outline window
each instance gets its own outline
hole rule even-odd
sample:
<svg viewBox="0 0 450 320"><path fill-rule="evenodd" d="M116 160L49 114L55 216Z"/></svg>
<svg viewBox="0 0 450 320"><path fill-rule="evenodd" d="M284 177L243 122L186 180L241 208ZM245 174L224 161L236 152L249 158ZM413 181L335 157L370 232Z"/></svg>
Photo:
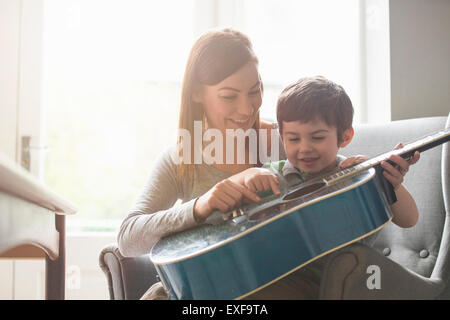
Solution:
<svg viewBox="0 0 450 320"><path fill-rule="evenodd" d="M67 219L68 231L115 231L139 194L158 155L165 147L175 141L182 76L190 48L197 36L212 27L233 26L249 35L260 60L260 68L265 88L265 95L261 113L262 117L274 119L276 99L284 86L303 76L321 74L343 85L357 109L359 97L358 76L358 0L346 1L253 0L231 1L174 0L156 1L44 0L44 60L43 103L45 110L46 144L50 147L45 164L45 183L79 207L79 213Z"/></svg>
<svg viewBox="0 0 450 320"><path fill-rule="evenodd" d="M359 106L359 32L359 13L358 0L342 1L324 0L314 1L302 0L267 1L253 0L242 1L241 17L238 23L243 31L247 33L254 43L255 50L260 60L260 71L265 87L265 94L262 115L273 119L278 95L285 86L305 76L322 75L342 85L351 98L355 108Z"/></svg>
<svg viewBox="0 0 450 320"><path fill-rule="evenodd" d="M162 149L175 140L180 87L185 62L194 38L194 17L193 13L194 1L75 1L47 0L45 4L44 25L44 98L47 145L51 146L45 164L45 179L46 183L72 201L80 209L76 215L68 218L68 230L112 230L117 227L141 189L156 157Z"/></svg>

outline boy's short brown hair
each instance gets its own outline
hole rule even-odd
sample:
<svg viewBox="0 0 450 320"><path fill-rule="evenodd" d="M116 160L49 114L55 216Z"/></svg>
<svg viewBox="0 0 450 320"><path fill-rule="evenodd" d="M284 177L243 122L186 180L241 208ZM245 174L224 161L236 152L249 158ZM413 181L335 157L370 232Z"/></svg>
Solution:
<svg viewBox="0 0 450 320"><path fill-rule="evenodd" d="M335 83L321 76L302 78L288 86L283 90L278 99L277 106L277 118L280 134L282 131L282 122L300 121L304 123L312 120L319 119L325 122L329 126L337 127L338 142L342 141L342 135L345 130L352 127L352 123L354 110L350 99L343 88Z"/></svg>

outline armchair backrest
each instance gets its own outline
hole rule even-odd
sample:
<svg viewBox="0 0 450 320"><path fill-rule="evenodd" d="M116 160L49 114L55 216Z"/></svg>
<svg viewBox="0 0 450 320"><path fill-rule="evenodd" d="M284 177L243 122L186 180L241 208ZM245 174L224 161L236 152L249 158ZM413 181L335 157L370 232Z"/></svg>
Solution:
<svg viewBox="0 0 450 320"><path fill-rule="evenodd" d="M447 280L450 266L448 260L448 242L450 230L449 221L449 194L444 198L443 190L449 191L449 173L450 149L448 143L426 151L422 153L419 162L411 167L405 178L404 184L414 198L419 210L419 219L417 224L411 228L403 229L391 223L381 230L373 246L389 258L412 271L428 278L432 277ZM449 125L450 117L439 117L421 118L397 121L381 124L370 124L356 125L354 140L346 147L341 150L343 155L348 156L360 154L372 157L393 149L397 143L401 142L405 144L444 128Z"/></svg>

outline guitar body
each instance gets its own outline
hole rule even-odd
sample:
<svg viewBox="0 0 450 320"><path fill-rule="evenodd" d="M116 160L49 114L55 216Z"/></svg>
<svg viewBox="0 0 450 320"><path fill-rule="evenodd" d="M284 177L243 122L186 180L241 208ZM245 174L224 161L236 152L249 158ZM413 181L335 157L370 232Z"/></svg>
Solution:
<svg viewBox="0 0 450 320"><path fill-rule="evenodd" d="M208 224L161 239L152 249L151 258L165 287L170 293L171 299L240 299L282 278L324 255L365 237L379 230L391 220L392 215L385 196L375 181L375 170L371 168L332 184L319 184L301 192L294 190L276 197L258 209L258 204L250 205L248 212L255 212L212 225Z"/></svg>

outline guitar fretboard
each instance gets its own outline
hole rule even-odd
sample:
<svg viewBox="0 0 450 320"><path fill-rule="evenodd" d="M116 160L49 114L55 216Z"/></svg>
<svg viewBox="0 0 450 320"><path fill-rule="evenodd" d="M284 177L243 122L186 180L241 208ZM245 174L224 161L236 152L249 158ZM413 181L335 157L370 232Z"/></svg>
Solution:
<svg viewBox="0 0 450 320"><path fill-rule="evenodd" d="M450 140L450 128L443 130L429 136L424 137L416 141L407 144L400 148L384 153L361 163L319 178L329 184L333 183L339 180L351 176L378 165L383 161L387 161L391 155L398 155L405 159L413 156L416 151L422 152L446 142Z"/></svg>
<svg viewBox="0 0 450 320"><path fill-rule="evenodd" d="M409 158L417 151L422 152L429 149L446 142L450 140L450 128L449 128L431 135L427 136L405 145L401 148L384 153L348 168L337 170L333 172L329 172L323 175L311 178L295 186L288 190L288 194L294 194L306 185L314 184L319 181L323 181L328 185L334 184L340 180L352 176L356 175L361 172L369 169L379 164L383 161L388 161L389 157L394 154L405 158ZM253 204L249 204L241 210L234 210L229 212L226 217L218 210L214 211L213 214L208 217L206 223L215 224L243 215L249 216L254 213L271 207L280 203L279 196L273 196L266 198L263 203Z"/></svg>

